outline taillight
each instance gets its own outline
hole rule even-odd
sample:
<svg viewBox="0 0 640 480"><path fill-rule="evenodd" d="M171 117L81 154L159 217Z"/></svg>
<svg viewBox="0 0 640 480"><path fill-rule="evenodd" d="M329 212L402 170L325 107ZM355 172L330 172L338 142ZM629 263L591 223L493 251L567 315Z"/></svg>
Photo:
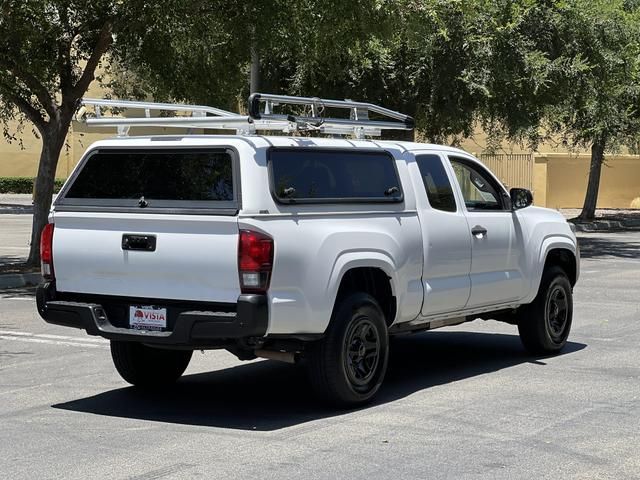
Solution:
<svg viewBox="0 0 640 480"><path fill-rule="evenodd" d="M248 230L241 230L239 238L238 259L239 276L241 289L242 293L265 293L268 288L272 270L273 260L273 239L265 234L259 232Z"/></svg>
<svg viewBox="0 0 640 480"><path fill-rule="evenodd" d="M53 241L54 223L48 223L42 231L41 235L40 246L41 268L41 272L44 279L50 281L55 279L53 264Z"/></svg>

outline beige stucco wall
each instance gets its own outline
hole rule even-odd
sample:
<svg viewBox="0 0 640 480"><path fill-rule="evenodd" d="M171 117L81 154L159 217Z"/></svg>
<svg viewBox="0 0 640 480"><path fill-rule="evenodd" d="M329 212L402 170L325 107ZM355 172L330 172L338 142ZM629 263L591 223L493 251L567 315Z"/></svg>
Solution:
<svg viewBox="0 0 640 480"><path fill-rule="evenodd" d="M8 143L5 139L0 139L0 177L36 177L41 146L41 140L33 135L26 127L21 136L23 141L22 149L18 142ZM96 141L115 136L115 128L87 128L86 124L74 121L71 126L67 140L60 157L56 173L56 178L67 178L88 147ZM160 128L138 128L131 129L130 135L173 134L187 133L183 130Z"/></svg>
<svg viewBox="0 0 640 480"><path fill-rule="evenodd" d="M36 177L41 146L41 140L34 135L29 128L25 128L21 136L22 140L22 147L17 141L10 143L4 139L0 140L0 177ZM69 174L89 145L96 140L113 136L113 133L104 133L86 132L77 122L73 122L65 145L62 150L56 173L56 178L67 178Z"/></svg>
<svg viewBox="0 0 640 480"><path fill-rule="evenodd" d="M544 173L542 168L533 172L541 176L533 180L537 184L546 184L545 205L551 208L582 208L587 185L590 161L589 155L582 155L572 156L564 154L549 154L536 158L536 166L546 164L546 181L543 177ZM597 206L601 208L629 208L633 199L640 196L640 156L630 155L606 156L606 163L602 168L600 187Z"/></svg>
<svg viewBox="0 0 640 480"><path fill-rule="evenodd" d="M533 186L532 191L534 199L534 204L538 206L547 206L547 189L548 185L547 180L547 174L548 166L546 157L535 157L533 173Z"/></svg>
<svg viewBox="0 0 640 480"><path fill-rule="evenodd" d="M34 135L27 124L20 136L22 140L22 146L16 141L10 143L4 139L0 139L0 177L33 177L37 174L38 163L41 147L41 140ZM72 145L68 144L62 151L56 175L59 178L65 178L69 167L73 165L73 160ZM16 127L10 125L10 131Z"/></svg>

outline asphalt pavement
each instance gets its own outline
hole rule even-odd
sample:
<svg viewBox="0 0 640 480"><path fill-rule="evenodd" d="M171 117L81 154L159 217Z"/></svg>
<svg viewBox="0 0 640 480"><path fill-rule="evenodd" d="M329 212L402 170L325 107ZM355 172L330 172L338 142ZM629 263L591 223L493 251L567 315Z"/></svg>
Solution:
<svg viewBox="0 0 640 480"><path fill-rule="evenodd" d="M263 360L242 363L224 351L196 353L186 373L174 388L162 393L140 393L124 384L112 366L107 342L78 331L45 324L36 314L32 288L0 291L0 477L10 479L84 478L135 479L196 478L253 479L481 479L640 479L640 232L611 234L582 234L582 276L576 288L573 332L563 353L551 358L530 357L522 350L515 327L491 321L481 321L403 338L394 343L388 377L375 404L355 411L333 411L315 401L302 368Z"/></svg>

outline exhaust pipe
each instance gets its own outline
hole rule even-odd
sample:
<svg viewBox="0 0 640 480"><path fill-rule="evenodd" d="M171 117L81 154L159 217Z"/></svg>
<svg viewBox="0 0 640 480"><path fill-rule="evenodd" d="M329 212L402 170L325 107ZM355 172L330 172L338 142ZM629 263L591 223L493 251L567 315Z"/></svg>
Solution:
<svg viewBox="0 0 640 480"><path fill-rule="evenodd" d="M296 357L295 353L291 352L286 352L266 350L255 350L254 353L257 357L284 362L286 363L295 364L296 362Z"/></svg>

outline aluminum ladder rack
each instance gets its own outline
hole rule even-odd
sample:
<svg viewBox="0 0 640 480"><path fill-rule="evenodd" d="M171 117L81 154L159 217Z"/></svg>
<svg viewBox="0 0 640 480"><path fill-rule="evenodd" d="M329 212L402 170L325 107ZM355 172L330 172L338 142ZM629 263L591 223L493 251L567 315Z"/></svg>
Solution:
<svg viewBox="0 0 640 480"><path fill-rule="evenodd" d="M85 109L76 116L89 126L104 127L116 127L119 135L127 135L131 127L154 127L198 129L232 130L241 135L250 135L260 131L270 131L287 133L315 131L322 134L339 135L351 135L361 139L367 136L380 136L383 130L410 130L414 128L414 122L412 117L369 103L346 100L334 100L317 98L255 93L249 97L249 115L243 115L212 107L195 105L85 98L81 101ZM101 108L144 110L144 116L105 116ZM329 109L336 110L347 110L349 117L332 117L325 115ZM289 106L289 110L302 110L303 114L289 113L275 113L275 109L284 105ZM88 114L86 107L94 107L94 117ZM381 119L370 119L370 112ZM173 112L174 116L167 116L167 112Z"/></svg>

